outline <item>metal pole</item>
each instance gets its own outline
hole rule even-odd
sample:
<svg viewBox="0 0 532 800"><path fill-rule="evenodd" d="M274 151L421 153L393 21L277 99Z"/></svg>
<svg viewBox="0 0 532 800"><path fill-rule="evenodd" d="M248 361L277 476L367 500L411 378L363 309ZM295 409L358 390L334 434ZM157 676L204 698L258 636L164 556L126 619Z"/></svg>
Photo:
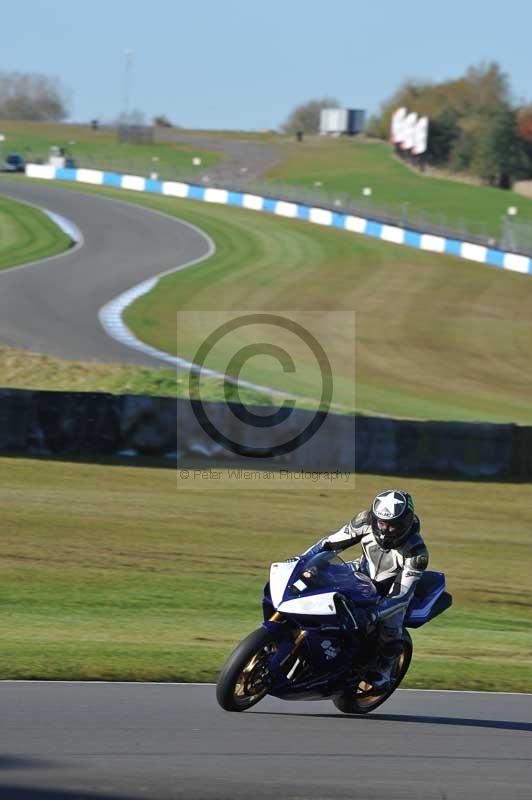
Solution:
<svg viewBox="0 0 532 800"><path fill-rule="evenodd" d="M127 121L129 116L130 108L131 80L132 57L135 51L128 49L124 50L125 62L124 89L124 113Z"/></svg>

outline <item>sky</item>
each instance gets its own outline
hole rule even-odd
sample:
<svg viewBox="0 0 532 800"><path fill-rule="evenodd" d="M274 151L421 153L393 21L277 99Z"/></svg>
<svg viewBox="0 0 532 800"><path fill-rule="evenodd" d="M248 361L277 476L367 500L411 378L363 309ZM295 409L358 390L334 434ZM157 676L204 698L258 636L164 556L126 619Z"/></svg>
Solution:
<svg viewBox="0 0 532 800"><path fill-rule="evenodd" d="M94 118L112 122L126 106L126 51L130 51L129 109L139 109L148 119L162 113L184 128L261 130L278 128L297 104L325 95L337 98L343 106L375 112L406 78L441 80L459 76L473 63L496 60L508 75L516 101L532 101L532 1L522 0L500 5L484 0L447 0L443 4L417 0L401 3L389 0L266 0L154 0L150 3L119 0L94 0L84 3L61 0L26 0L1 45L0 66L1 71L38 72L59 78L70 96L71 120L81 122Z"/></svg>

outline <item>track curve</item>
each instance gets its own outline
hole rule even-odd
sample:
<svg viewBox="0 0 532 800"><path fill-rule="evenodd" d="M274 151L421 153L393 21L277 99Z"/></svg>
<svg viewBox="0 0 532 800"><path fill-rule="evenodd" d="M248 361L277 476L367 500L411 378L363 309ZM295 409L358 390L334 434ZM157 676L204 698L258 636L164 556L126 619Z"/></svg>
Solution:
<svg viewBox="0 0 532 800"><path fill-rule="evenodd" d="M501 695L399 690L378 713L364 717L350 717L339 714L330 701L289 703L268 698L244 714L225 713L217 706L212 685L8 682L0 684L0 704L2 708L0 797L12 800L75 798L169 800L174 797L219 800L254 798L401 800L486 800L529 800L532 777L532 695Z"/></svg>
<svg viewBox="0 0 532 800"><path fill-rule="evenodd" d="M98 312L108 301L139 283L193 261L207 257L212 251L212 241L198 229L162 213L100 195L84 194L53 185L37 185L1 180L0 193L51 210L72 220L83 234L84 246L44 261L0 272L0 341L11 346L71 359L155 366L164 364L159 359L129 348L110 338L99 323Z"/></svg>

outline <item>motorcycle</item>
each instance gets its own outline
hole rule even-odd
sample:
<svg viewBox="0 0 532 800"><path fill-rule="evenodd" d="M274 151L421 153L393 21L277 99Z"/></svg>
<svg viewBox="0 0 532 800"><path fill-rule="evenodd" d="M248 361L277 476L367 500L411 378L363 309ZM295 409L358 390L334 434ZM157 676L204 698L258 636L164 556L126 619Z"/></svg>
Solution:
<svg viewBox="0 0 532 800"><path fill-rule="evenodd" d="M406 628L419 628L452 606L452 597L446 590L444 573L425 571L416 586L405 617L405 629L390 680L385 687L375 688L370 677L378 661L378 639L375 626L367 625L368 613L376 609L381 596L371 579L332 550L272 563L262 602L264 622L241 642L230 655L220 673L216 693L218 704L227 711L245 711L268 695L287 700L317 700L330 698L340 711L351 714L363 714L373 711L390 697L406 675L413 654L412 640ZM346 605L351 610L349 623L346 618Z"/></svg>

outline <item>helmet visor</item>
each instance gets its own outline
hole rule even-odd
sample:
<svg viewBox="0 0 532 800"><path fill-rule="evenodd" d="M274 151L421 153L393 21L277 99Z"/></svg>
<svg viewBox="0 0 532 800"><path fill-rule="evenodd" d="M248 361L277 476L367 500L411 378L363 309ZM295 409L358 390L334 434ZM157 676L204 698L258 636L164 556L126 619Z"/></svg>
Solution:
<svg viewBox="0 0 532 800"><path fill-rule="evenodd" d="M395 521L390 522L382 520L377 520L376 524L378 531L384 533L393 534L401 529L401 525Z"/></svg>

